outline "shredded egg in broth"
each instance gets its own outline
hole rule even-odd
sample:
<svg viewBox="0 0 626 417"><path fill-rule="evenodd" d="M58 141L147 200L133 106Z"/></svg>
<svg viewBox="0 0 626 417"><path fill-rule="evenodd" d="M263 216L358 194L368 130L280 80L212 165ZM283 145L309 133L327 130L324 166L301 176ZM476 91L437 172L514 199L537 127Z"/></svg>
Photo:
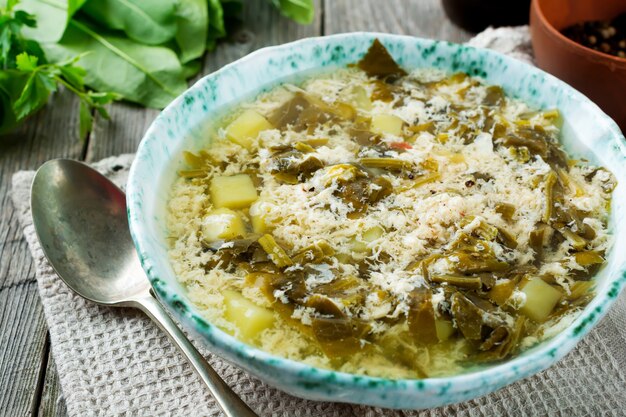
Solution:
<svg viewBox="0 0 626 417"><path fill-rule="evenodd" d="M174 270L191 299L207 320L242 340L274 354L328 369L392 378L421 378L459 373L475 365L502 361L550 335L577 314L593 296L593 277L602 265L611 240L606 228L614 179L608 170L569 159L559 143L561 117L557 109L538 110L510 97L500 88L462 73L448 74L430 68L407 72L396 64L378 40L356 65L309 79L299 85L284 84L233 110L222 122L206 149L184 153L185 164L170 192L167 223L173 242L168 254Z"/></svg>

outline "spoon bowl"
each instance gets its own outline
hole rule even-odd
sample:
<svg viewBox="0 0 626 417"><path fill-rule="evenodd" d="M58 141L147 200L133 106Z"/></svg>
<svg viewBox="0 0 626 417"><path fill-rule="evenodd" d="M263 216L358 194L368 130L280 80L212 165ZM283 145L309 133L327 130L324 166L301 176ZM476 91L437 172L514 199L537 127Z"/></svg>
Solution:
<svg viewBox="0 0 626 417"><path fill-rule="evenodd" d="M31 188L31 200L33 221L44 251L54 269L70 288L83 297L100 304L111 305L125 305L149 292L150 285L144 274L134 248L128 227L125 195L119 188L91 168L79 162L70 160L53 160L44 164L38 171Z"/></svg>
<svg viewBox="0 0 626 417"><path fill-rule="evenodd" d="M46 162L36 173L31 189L31 202L33 223L44 253L57 274L71 289L81 296L99 304L111 306L124 306L140 308L161 328L189 362L205 384L227 417L253 417L257 416L230 388L210 366L169 316L155 297L148 280L142 268L131 237L128 224L125 195L115 184L93 169L77 161L59 159Z"/></svg>

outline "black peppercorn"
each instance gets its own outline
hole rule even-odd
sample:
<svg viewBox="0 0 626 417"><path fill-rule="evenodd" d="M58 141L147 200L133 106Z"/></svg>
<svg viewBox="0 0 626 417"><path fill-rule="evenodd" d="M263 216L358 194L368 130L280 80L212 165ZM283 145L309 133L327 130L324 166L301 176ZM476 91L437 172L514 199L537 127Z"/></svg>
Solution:
<svg viewBox="0 0 626 417"><path fill-rule="evenodd" d="M610 21L589 21L578 23L563 29L562 33L572 40L586 47L608 54L624 58L626 57L626 11Z"/></svg>

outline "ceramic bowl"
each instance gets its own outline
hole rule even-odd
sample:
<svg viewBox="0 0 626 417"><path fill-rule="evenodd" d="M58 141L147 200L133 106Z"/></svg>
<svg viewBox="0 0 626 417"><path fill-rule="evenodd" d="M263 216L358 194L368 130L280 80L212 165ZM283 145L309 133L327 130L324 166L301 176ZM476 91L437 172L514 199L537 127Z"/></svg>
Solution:
<svg viewBox="0 0 626 417"><path fill-rule="evenodd" d="M526 64L494 52L450 43L389 34L349 33L305 40L259 50L205 77L175 100L158 116L145 135L131 169L127 191L130 227L141 261L158 297L187 329L195 332L209 350L274 386L294 395L310 399L357 403L383 407L417 409L434 407L475 398L547 368L568 353L607 311L626 283L626 146L624 139L615 123L587 98L558 79ZM456 376L415 380L395 380L330 371L278 357L238 341L204 319L189 300L183 288L179 284L169 263L165 212L169 189L183 150L207 145L202 126L207 119L282 82L296 82L304 76L354 63L362 57L375 38L379 38L398 62L405 68L435 67L452 72L461 71L484 78L486 82L501 85L510 95L542 108L559 108L564 116L563 142L570 154L607 166L617 177L619 184L615 192L610 227L615 236L614 249L608 254L607 265L598 275L597 295L572 324L560 334L503 363L478 369Z"/></svg>

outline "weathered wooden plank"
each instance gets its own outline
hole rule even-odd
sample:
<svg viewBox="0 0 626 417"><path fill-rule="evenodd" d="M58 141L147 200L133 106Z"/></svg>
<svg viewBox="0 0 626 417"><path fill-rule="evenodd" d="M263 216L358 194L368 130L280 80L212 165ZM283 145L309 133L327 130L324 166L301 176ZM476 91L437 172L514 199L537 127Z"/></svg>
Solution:
<svg viewBox="0 0 626 417"><path fill-rule="evenodd" d="M79 103L69 94L62 93L53 96L47 107L33 117L18 131L0 138L0 205L1 209L0 214L0 287L18 282L23 279L32 278L33 274L29 269L30 258L10 200L9 190L12 174L21 169L34 169L47 160L60 157L80 158L84 144L78 139L77 112Z"/></svg>
<svg viewBox="0 0 626 417"><path fill-rule="evenodd" d="M284 43L305 37L321 35L321 17L320 0L315 0L318 11L314 22L307 26L298 25L284 18L265 0L245 1L244 18L244 23L231 34L228 39L220 43L215 51L207 55L204 62L202 74L207 74L261 47ZM135 151L145 131L159 112L155 110L144 109L125 103L115 103L109 106L111 118L109 122L98 120L95 129L91 136L87 156L87 161L94 161L113 155Z"/></svg>
<svg viewBox="0 0 626 417"><path fill-rule="evenodd" d="M45 373L45 379L43 385L43 390L37 415L39 417L67 417L67 411L64 399L61 395L61 390L56 370L56 366L51 352L49 351Z"/></svg>
<svg viewBox="0 0 626 417"><path fill-rule="evenodd" d="M110 120L104 120L100 117L96 117L95 127L91 135L86 156L86 161L95 161L110 156L125 153L135 152L140 141L143 135L150 124L158 114L158 110L150 109L146 109L127 103L114 103L108 108L111 118Z"/></svg>
<svg viewBox="0 0 626 417"><path fill-rule="evenodd" d="M355 31L364 31L394 33L439 39L457 42L463 42L471 37L470 33L456 27L447 19L441 6L440 0L390 0L382 2L378 0L325 0L324 27L325 34L341 33Z"/></svg>
<svg viewBox="0 0 626 417"><path fill-rule="evenodd" d="M38 405L45 360L46 327L34 277L34 270L29 252L11 202L9 193L12 174L21 169L34 169L47 160L60 157L81 158L84 144L78 137L78 101L71 95L63 92L52 97L47 107L30 119L22 128L11 134L0 138L0 331L0 414L10 416L30 416Z"/></svg>
<svg viewBox="0 0 626 417"><path fill-rule="evenodd" d="M447 18L441 5L441 0L411 0L410 5L403 10L398 9L398 13L407 15L405 30L406 34L420 37L424 37L460 43L465 42L475 35L456 26Z"/></svg>
<svg viewBox="0 0 626 417"><path fill-rule="evenodd" d="M403 0L388 0L383 2L371 0L325 0L324 21L324 31L326 35L345 32L362 31L394 33L407 33L403 26L406 19L406 9L410 6L411 2Z"/></svg>
<svg viewBox="0 0 626 417"><path fill-rule="evenodd" d="M203 73L208 74L231 62L244 56L251 52L260 48L284 43L307 37L322 35L322 0L314 0L316 11L315 20L309 25L299 25L281 16L277 10L264 0L244 2L245 7L243 22L224 42L220 43L215 51L207 55L205 59Z"/></svg>
<svg viewBox="0 0 626 417"><path fill-rule="evenodd" d="M30 416L38 405L40 390L39 382L42 378L44 373L42 358L45 347L46 327L42 315L42 308L37 292L35 281L23 281L0 290L0 415L13 416Z"/></svg>

